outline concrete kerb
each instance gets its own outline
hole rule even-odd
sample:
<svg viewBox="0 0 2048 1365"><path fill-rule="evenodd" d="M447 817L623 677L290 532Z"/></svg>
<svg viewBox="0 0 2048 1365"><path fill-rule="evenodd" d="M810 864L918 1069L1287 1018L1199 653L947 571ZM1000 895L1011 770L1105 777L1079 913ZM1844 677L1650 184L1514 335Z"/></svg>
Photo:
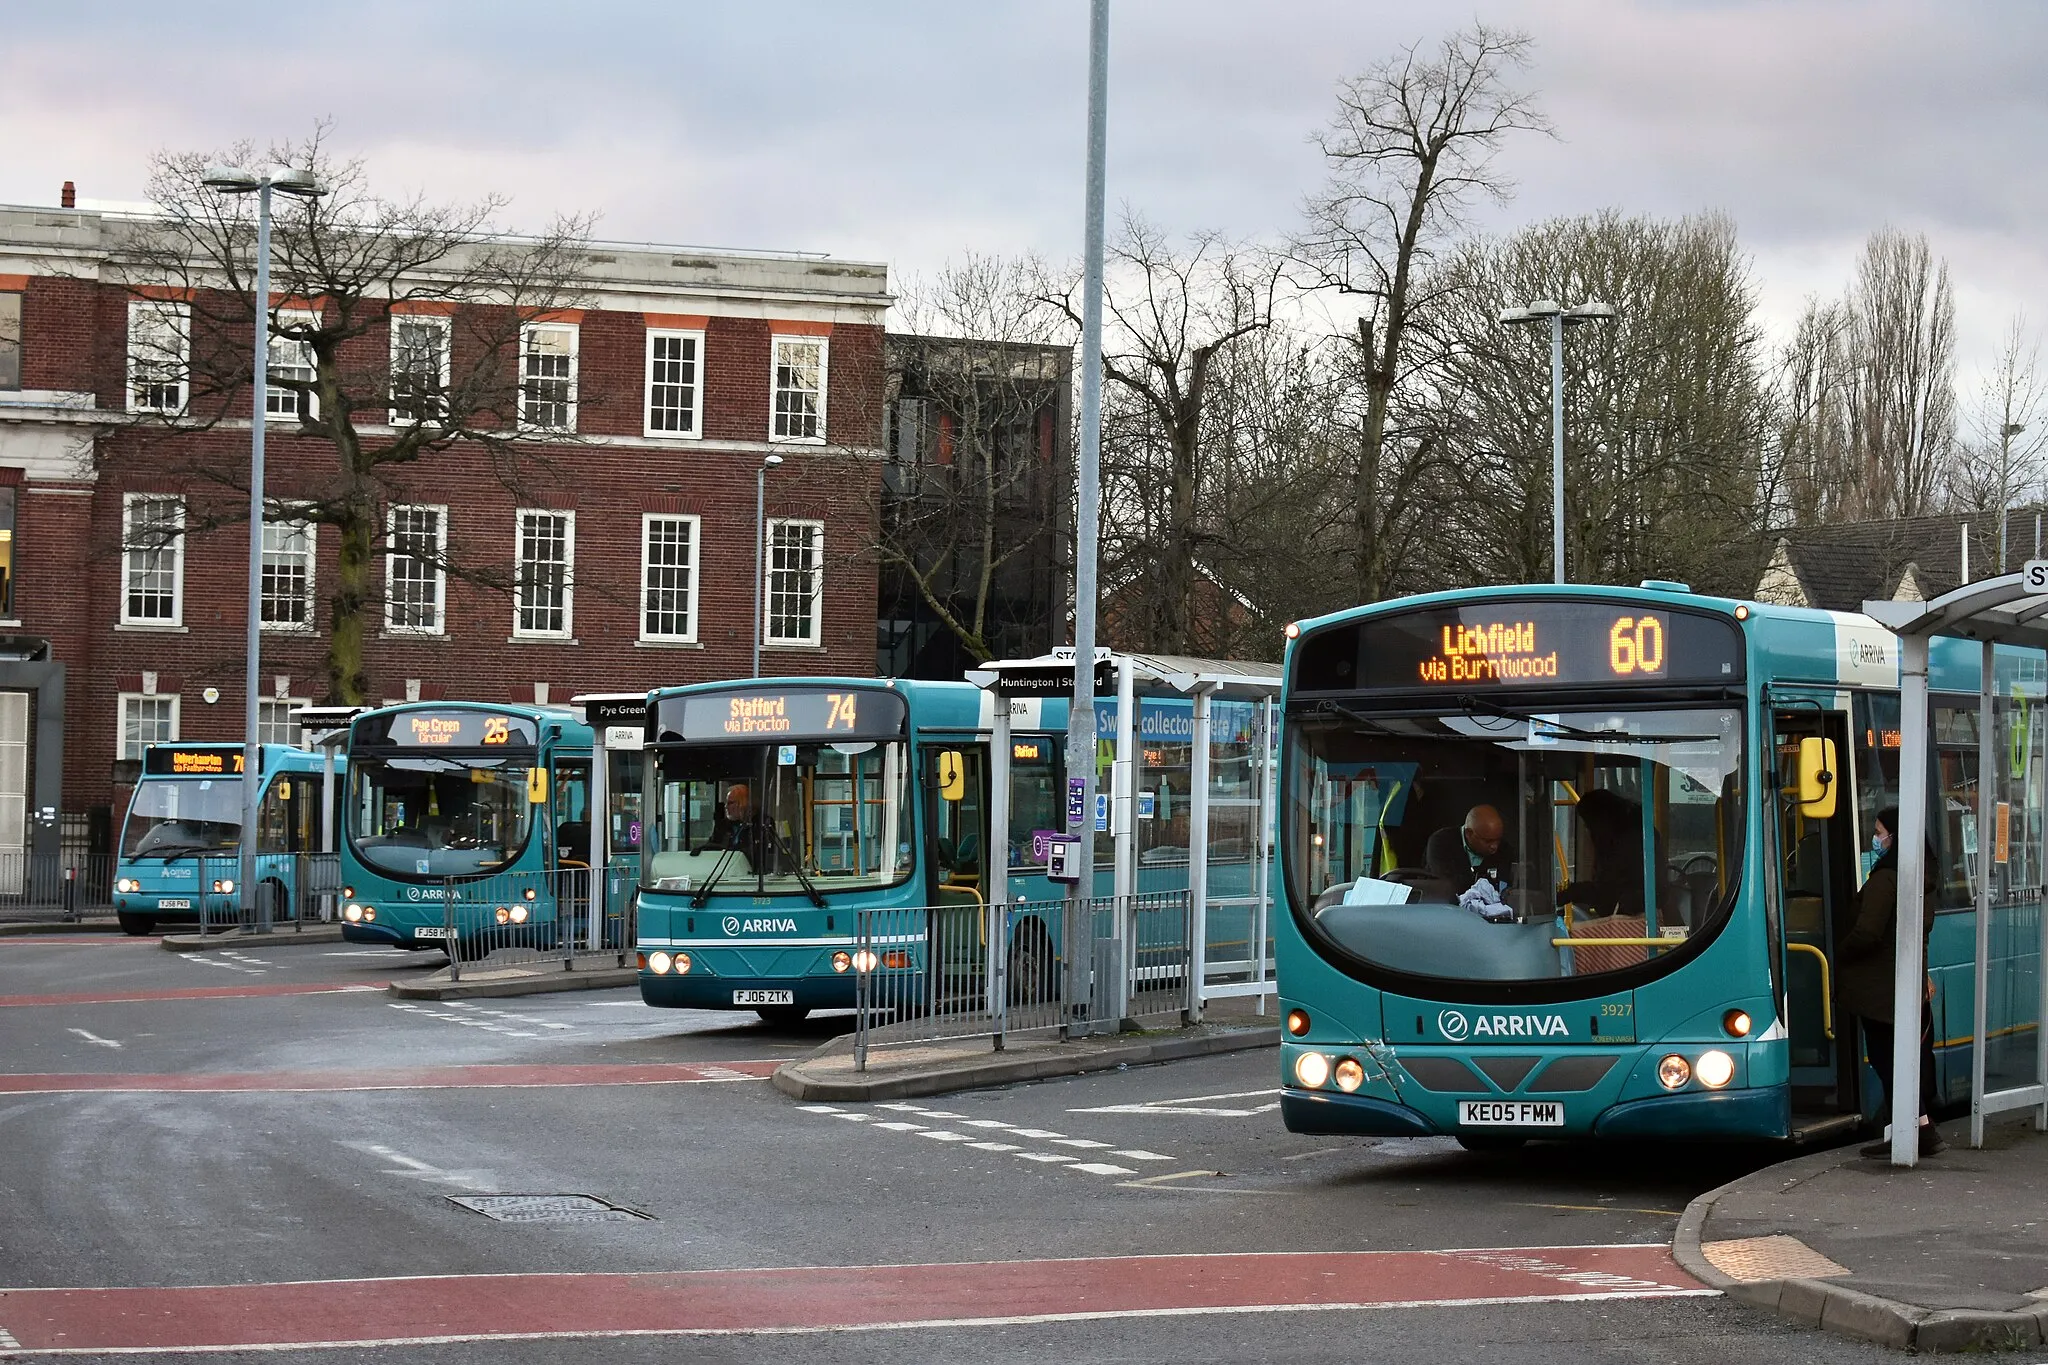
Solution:
<svg viewBox="0 0 2048 1365"><path fill-rule="evenodd" d="M921 1097L1205 1056L1279 1045L1278 1027L1183 1030L1164 1035L1135 1035L1103 1041L1088 1040L1030 1052L975 1051L933 1065L853 1076L819 1076L810 1072L819 1061L851 1050L850 1038L834 1039L804 1058L783 1064L773 1075L772 1084L783 1093L804 1101L875 1102Z"/></svg>
<svg viewBox="0 0 2048 1365"><path fill-rule="evenodd" d="M269 934L239 929L225 932L204 934L194 933L166 934L160 939L160 946L170 952L204 951L221 948L254 946L273 947L301 944L327 944L344 942L340 924L314 924L297 930L288 925L276 927Z"/></svg>
<svg viewBox="0 0 2048 1365"><path fill-rule="evenodd" d="M113 933L120 932L117 920L109 916L77 920L43 921L13 921L0 924L0 937L33 936L56 934Z"/></svg>
<svg viewBox="0 0 2048 1365"><path fill-rule="evenodd" d="M459 982L438 976L415 981L393 981L386 987L391 995L414 1000L450 1000L523 996L536 994L620 988L638 984L638 967L564 970L558 962L495 971L470 968Z"/></svg>
<svg viewBox="0 0 2048 1365"><path fill-rule="evenodd" d="M1745 1282L1726 1275L1705 1258L1701 1236L1717 1202L1728 1192L1763 1175L1783 1179L1788 1186L1858 1157L1854 1148L1825 1151L1794 1158L1710 1190L1689 1203L1680 1219L1673 1241L1673 1256L1692 1277L1738 1302L1768 1311L1803 1325L1892 1347L1930 1353L2020 1349L2048 1342L2048 1306L2029 1312L1974 1310L1935 1310L1878 1296L1825 1280L1792 1278Z"/></svg>

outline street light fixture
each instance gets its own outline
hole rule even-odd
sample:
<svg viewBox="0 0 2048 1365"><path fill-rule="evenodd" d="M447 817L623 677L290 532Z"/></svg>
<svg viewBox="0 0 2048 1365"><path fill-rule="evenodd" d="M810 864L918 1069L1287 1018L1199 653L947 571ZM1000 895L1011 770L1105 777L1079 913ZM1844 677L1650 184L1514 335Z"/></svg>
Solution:
<svg viewBox="0 0 2048 1365"><path fill-rule="evenodd" d="M762 621L765 592L764 570L765 520L765 477L768 470L783 463L783 457L776 454L768 454L757 469L757 522L755 542L756 556L754 590L754 608L752 662L752 677L761 677L761 658L763 631Z"/></svg>
<svg viewBox="0 0 2048 1365"><path fill-rule="evenodd" d="M260 754L258 742L261 580L264 516L265 433L266 425L271 215L272 191L310 200L328 192L308 169L288 169L266 176L237 167L214 166L202 173L202 185L225 194L255 193L258 197L258 226L252 359L250 526L246 612L246 662L242 791L242 833L237 881L242 923L258 923L262 932L271 930L269 903L258 904L255 879Z"/></svg>
<svg viewBox="0 0 2048 1365"><path fill-rule="evenodd" d="M1612 320L1618 314L1613 306L1592 300L1567 308L1552 300L1539 300L1524 307L1504 309L1498 319L1506 325L1549 324L1552 346L1551 395L1552 399L1553 555L1553 583L1565 582L1564 510L1564 485L1563 337L1565 328L1583 323Z"/></svg>

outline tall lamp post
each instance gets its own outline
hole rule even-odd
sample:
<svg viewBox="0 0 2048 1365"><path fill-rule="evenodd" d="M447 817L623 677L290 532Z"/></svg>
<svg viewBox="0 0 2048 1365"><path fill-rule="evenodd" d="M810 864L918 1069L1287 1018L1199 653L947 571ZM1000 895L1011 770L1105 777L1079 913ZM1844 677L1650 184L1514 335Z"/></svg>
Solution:
<svg viewBox="0 0 2048 1365"><path fill-rule="evenodd" d="M755 543L756 557L754 581L754 605L752 659L752 677L760 678L763 632L763 616L765 592L764 566L765 526L765 477L768 470L783 463L783 457L776 454L768 454L757 469L757 519Z"/></svg>
<svg viewBox="0 0 2048 1365"><path fill-rule="evenodd" d="M1592 300L1566 309L1553 300L1540 300L1526 306L1502 311L1499 321L1509 325L1549 324L1552 344L1551 388L1552 412L1552 451L1553 583L1565 583L1564 497L1563 339L1565 328L1582 323L1610 320L1617 316L1613 306Z"/></svg>
<svg viewBox="0 0 2048 1365"><path fill-rule="evenodd" d="M259 707L261 575L263 545L271 220L272 191L310 200L327 192L309 170L288 169L271 176L226 166L207 168L201 183L224 194L255 193L258 197L258 225L252 354L250 517L245 637L246 662L242 791L242 832L236 889L242 923L257 923L263 933L272 929L269 903L258 904L255 881L260 756L258 726ZM201 886L198 893L203 897L209 888Z"/></svg>

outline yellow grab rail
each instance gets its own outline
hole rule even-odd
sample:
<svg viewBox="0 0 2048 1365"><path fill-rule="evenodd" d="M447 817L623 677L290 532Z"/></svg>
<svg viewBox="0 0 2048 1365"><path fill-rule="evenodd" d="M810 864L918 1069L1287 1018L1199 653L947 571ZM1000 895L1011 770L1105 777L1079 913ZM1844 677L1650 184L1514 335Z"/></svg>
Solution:
<svg viewBox="0 0 2048 1365"><path fill-rule="evenodd" d="M1825 1035L1830 1041L1836 1038L1832 1012L1831 969L1825 952L1816 945L1800 943L1786 943L1787 950L1813 954L1820 964L1822 1004Z"/></svg>
<svg viewBox="0 0 2048 1365"><path fill-rule="evenodd" d="M1587 937L1565 937L1551 939L1551 946L1558 947L1608 946L1681 947L1689 940L1678 937L1595 938Z"/></svg>

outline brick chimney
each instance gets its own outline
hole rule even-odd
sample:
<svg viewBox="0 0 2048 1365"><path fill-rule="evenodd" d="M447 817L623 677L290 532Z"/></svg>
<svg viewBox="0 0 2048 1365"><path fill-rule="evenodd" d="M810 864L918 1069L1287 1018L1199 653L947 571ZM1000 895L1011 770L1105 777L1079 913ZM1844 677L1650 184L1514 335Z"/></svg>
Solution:
<svg viewBox="0 0 2048 1365"><path fill-rule="evenodd" d="M74 182L68 180L63 183L60 195L60 207L69 209L76 208L76 194Z"/></svg>

